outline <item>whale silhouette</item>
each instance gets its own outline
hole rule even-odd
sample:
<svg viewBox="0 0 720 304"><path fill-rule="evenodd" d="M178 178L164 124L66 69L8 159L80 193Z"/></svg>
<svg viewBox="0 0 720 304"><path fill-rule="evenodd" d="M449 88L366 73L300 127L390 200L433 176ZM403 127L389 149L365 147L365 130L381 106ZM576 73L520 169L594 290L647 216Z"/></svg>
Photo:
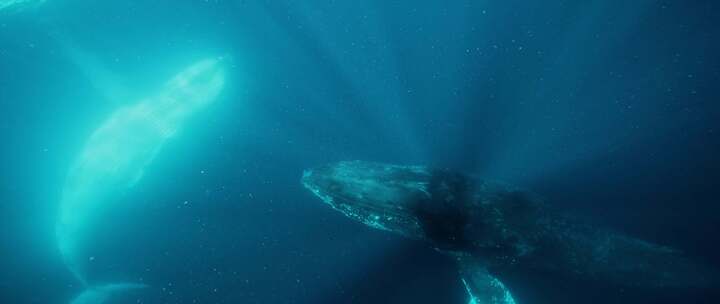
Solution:
<svg viewBox="0 0 720 304"><path fill-rule="evenodd" d="M70 302L74 304L86 304L103 303L113 293L131 289L144 288L145 284L127 283L94 284L86 280L87 266L92 257L87 256L86 250L94 221L98 220L98 214L119 202L118 197L131 188L142 178L145 169L153 160L167 141L174 136L188 118L214 101L224 86L224 72L221 58L210 58L195 63L175 76L154 96L117 110L90 136L78 158L70 169L63 189L56 229L57 245L67 267L86 289Z"/></svg>
<svg viewBox="0 0 720 304"><path fill-rule="evenodd" d="M524 269L556 274L571 279L591 280L633 287L653 288L676 287L708 287L711 283L711 275L675 250L587 224L573 217L551 209L533 194L499 183L482 180L475 180L456 172L419 166L405 166L359 161L344 161L305 171L302 178L303 185L331 207L348 217L374 228L392 232L414 239L428 241L435 249L448 255L457 261L461 279L469 295L470 303L512 304L517 303L510 290L496 275L504 272Z"/></svg>

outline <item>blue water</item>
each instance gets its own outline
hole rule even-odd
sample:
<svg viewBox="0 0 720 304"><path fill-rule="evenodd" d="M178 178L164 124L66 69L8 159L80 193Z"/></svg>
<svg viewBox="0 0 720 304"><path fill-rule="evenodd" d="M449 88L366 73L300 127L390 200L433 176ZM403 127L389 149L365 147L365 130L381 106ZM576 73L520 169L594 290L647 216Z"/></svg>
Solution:
<svg viewBox="0 0 720 304"><path fill-rule="evenodd" d="M554 205L636 237L683 250L696 260L718 269L720 218L717 191L720 179L720 25L720 1L559 1L332 1L328 0L202 1L124 1L48 0L44 3L0 12L0 299L0 303L66 303L83 289L67 269L58 253L54 230L61 195L68 170L92 132L116 109L148 97L173 75L197 60L214 56L229 58L225 90L216 102L194 118L162 150L137 185L117 199L124 203L107 211L93 233L89 277L96 281L142 281L151 288L116 296L111 303L466 303L467 297L452 262L423 244L367 228L329 209L299 183L303 169L335 161L355 159L446 167L532 189ZM680 303L717 303L718 291L651 291L521 277L508 279L519 303Z"/></svg>

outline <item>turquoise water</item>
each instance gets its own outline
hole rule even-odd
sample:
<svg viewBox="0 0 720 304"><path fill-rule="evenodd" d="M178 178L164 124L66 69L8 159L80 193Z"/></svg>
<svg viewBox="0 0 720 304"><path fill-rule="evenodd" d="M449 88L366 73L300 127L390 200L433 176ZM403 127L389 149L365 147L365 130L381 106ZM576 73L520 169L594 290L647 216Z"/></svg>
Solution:
<svg viewBox="0 0 720 304"><path fill-rule="evenodd" d="M142 114L144 125L123 134L129 139L107 149L127 158L131 165L113 165L117 158L101 158L102 168L134 168L104 187L87 186L98 199L78 200L94 206L72 237L82 246L81 263L84 280L100 283L141 282L149 287L112 296L108 303L467 303L467 295L453 263L423 244L366 228L328 209L300 185L303 169L337 161L353 159L446 167L532 189L554 205L626 233L683 250L696 259L718 269L720 249L712 240L720 229L716 191L720 174L717 82L720 78L718 4L713 1L544 1L530 4L525 1L124 1L51 0L45 1L0 1L0 176L0 303L68 303L85 289L64 259L56 230L63 210L74 216L82 212L63 203L79 159L95 146L90 137L122 109L156 101L172 94L167 82L204 59L220 60L223 80L216 96L191 84L184 94L202 94L209 102L176 121L157 116L170 110ZM513 275L507 278L519 303L674 303L689 296L688 302L712 303L718 292L637 290Z"/></svg>

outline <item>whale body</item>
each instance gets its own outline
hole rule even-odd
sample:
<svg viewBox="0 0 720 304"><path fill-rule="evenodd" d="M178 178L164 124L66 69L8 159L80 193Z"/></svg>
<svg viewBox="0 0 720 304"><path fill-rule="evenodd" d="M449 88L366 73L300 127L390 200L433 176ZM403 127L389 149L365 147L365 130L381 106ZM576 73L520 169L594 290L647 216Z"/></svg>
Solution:
<svg viewBox="0 0 720 304"><path fill-rule="evenodd" d="M483 180L474 180L460 173L421 166L405 166L359 161L344 161L304 171L302 184L334 209L351 218L371 227L399 234L414 239L427 241L436 249L452 257L457 261L461 279L469 294L471 304L516 304L511 291L496 275L504 272L527 270L556 274L564 278L586 280L631 287L654 288L703 288L715 283L707 272L675 250L594 226L552 209L531 193L500 183Z"/></svg>
<svg viewBox="0 0 720 304"><path fill-rule="evenodd" d="M93 258L86 255L86 250L93 225L102 212L119 202L118 197L135 185L142 177L145 169L153 160L167 141L174 136L188 118L213 102L219 94L224 85L224 73L220 58L211 58L195 63L175 76L155 95L128 106L118 109L98 128L91 135L77 159L70 169L63 189L56 228L56 238L59 251L67 267L87 290L73 300L73 304L103 303L111 293L123 290L142 288L144 284L120 283L97 285L87 282L86 273L87 262Z"/></svg>

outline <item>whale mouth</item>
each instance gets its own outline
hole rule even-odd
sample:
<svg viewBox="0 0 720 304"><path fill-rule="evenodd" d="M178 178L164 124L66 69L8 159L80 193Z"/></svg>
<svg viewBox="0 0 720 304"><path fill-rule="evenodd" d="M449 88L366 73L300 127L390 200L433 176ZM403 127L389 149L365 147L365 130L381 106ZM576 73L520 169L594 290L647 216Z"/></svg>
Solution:
<svg viewBox="0 0 720 304"><path fill-rule="evenodd" d="M301 179L301 183L309 190L321 199L325 203L332 206L334 201L332 196L328 195L324 190L317 178L318 174L314 174L314 170L309 169L303 171L303 175Z"/></svg>

